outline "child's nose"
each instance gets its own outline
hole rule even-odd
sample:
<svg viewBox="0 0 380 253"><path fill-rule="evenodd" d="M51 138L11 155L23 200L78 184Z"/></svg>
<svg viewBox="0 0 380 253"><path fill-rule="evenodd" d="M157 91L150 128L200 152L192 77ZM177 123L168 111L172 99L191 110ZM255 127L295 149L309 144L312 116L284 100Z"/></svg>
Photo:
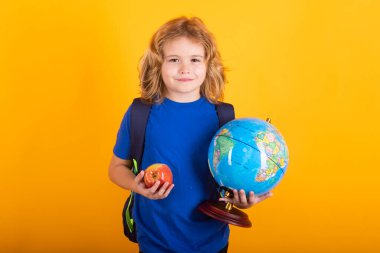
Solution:
<svg viewBox="0 0 380 253"><path fill-rule="evenodd" d="M184 63L182 63L180 69L180 73L182 74L186 74L190 73L190 70L188 64Z"/></svg>

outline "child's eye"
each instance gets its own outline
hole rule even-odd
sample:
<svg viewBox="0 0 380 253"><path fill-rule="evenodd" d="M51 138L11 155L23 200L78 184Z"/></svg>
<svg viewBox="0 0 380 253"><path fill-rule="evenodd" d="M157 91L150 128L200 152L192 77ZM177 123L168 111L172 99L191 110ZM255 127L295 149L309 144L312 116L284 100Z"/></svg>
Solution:
<svg viewBox="0 0 380 253"><path fill-rule="evenodd" d="M176 58L171 58L170 57L169 62L177 62L180 61Z"/></svg>
<svg viewBox="0 0 380 253"><path fill-rule="evenodd" d="M195 62L200 62L201 60L197 58L194 58L190 61Z"/></svg>

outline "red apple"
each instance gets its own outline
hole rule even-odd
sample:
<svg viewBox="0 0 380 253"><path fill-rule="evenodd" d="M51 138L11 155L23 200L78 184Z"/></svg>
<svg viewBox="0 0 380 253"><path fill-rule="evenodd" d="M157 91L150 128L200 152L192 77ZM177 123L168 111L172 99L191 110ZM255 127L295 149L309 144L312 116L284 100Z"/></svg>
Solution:
<svg viewBox="0 0 380 253"><path fill-rule="evenodd" d="M160 163L156 163L151 165L145 170L144 178L144 182L146 186L146 187L150 188L154 185L156 181L160 181L160 187L166 182L170 183L168 185L172 184L173 178L172 173L169 167L165 164Z"/></svg>

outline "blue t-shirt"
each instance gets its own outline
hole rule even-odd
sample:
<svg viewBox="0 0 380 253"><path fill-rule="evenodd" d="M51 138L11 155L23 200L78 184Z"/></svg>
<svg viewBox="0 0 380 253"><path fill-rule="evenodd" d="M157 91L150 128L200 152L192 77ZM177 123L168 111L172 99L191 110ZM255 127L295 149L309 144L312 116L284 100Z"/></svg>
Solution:
<svg viewBox="0 0 380 253"><path fill-rule="evenodd" d="M193 253L211 253L218 252L227 244L230 230L227 224L209 217L200 212L197 208L203 201L212 199L217 200L218 196L215 184L208 167L207 155L210 142L219 127L215 106L202 96L199 100L187 103L179 103L165 98L162 103L153 105L147 122L144 150L141 169L145 169L153 163L165 163L171 168L173 175L173 182L175 186L167 198L159 200L151 200L140 195L136 194L133 216L137 226L137 239L139 243L140 251L147 253L154 253L159 252L166 253L170 252ZM130 159L130 142L129 135L130 109L128 109L122 121L114 149L114 154L121 159Z"/></svg>

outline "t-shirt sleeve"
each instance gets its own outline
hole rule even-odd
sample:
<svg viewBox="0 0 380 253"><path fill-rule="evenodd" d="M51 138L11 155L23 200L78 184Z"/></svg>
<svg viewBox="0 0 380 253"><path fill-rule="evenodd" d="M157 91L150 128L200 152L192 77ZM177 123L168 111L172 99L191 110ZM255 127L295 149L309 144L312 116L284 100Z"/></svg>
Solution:
<svg viewBox="0 0 380 253"><path fill-rule="evenodd" d="M130 107L129 107L122 120L117 136L116 142L113 151L114 155L121 159L130 160L130 113Z"/></svg>

